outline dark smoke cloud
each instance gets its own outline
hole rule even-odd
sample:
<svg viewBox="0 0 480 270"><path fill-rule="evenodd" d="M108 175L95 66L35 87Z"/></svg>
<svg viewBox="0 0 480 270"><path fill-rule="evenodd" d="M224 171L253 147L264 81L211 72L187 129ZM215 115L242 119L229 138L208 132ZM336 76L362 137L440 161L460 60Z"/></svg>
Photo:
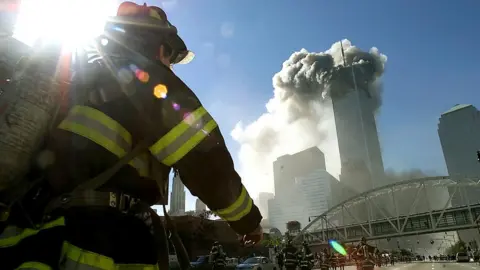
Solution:
<svg viewBox="0 0 480 270"><path fill-rule="evenodd" d="M267 112L245 127L239 122L232 132L232 137L241 144L240 153L241 173L252 193L256 193L260 191L273 191L273 178L267 175L271 170L272 162L279 156L300 151L312 146L316 145L326 154L329 171L335 175L340 172L337 142L330 99L330 95L340 95L354 88L351 69L343 67L344 63L340 43L336 42L329 50L319 53L309 52L304 49L294 53L283 63L282 70L273 76L274 97L266 104ZM367 52L362 51L352 45L350 41L343 39L342 44L344 49L346 65L354 67L358 86L369 91L375 101L376 109L381 105L381 85L378 81L384 71L384 67L387 57L374 48Z"/></svg>

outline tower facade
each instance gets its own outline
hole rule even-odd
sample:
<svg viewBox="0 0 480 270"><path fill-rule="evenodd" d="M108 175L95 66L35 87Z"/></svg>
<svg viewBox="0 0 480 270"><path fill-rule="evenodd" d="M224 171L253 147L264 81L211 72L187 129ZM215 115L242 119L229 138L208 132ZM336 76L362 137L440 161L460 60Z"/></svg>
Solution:
<svg viewBox="0 0 480 270"><path fill-rule="evenodd" d="M173 179L171 197L170 208L170 212L174 215L183 215L185 212L185 187L181 180L179 173L175 169Z"/></svg>
<svg viewBox="0 0 480 270"><path fill-rule="evenodd" d="M438 132L449 176L456 181L469 181L465 178L471 178L480 177L480 164L477 158L476 151L480 150L480 113L474 106L467 104L457 104L440 116L438 127ZM451 203L452 207L465 206L469 204L475 204L480 202L480 189L477 187L470 187L467 189L459 189L453 195ZM458 231L458 235L463 241L468 242L475 238L478 244L480 244L480 240L477 229L466 230ZM453 188L448 192L453 193Z"/></svg>
<svg viewBox="0 0 480 270"><path fill-rule="evenodd" d="M341 165L341 171L340 180L357 192L360 193L385 184L385 175L382 157L375 116L375 102L368 91L368 87L363 83L358 82L357 87L352 83L346 81L332 86L350 90L342 91L331 91L336 95L332 95L332 103L335 121ZM346 67L341 72L344 76L351 75L351 67Z"/></svg>
<svg viewBox="0 0 480 270"><path fill-rule="evenodd" d="M206 207L205 203L204 203L198 198L196 199L195 208L195 213L198 214L203 213L201 212L206 211Z"/></svg>

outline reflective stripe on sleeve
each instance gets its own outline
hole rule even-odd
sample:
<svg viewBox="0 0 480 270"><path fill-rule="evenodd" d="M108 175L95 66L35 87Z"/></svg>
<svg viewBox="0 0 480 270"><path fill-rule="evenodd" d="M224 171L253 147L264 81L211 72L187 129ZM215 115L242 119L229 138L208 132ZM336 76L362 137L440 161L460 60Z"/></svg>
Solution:
<svg viewBox="0 0 480 270"><path fill-rule="evenodd" d="M46 223L38 229L32 229L28 228L19 230L18 228L12 226L6 228L4 232L0 236L0 247L6 247L13 246L17 244L24 239L31 236L35 235L41 231L52 228L65 225L65 221L63 217L62 217L53 221Z"/></svg>
<svg viewBox="0 0 480 270"><path fill-rule="evenodd" d="M22 263L16 270L51 270L53 269L49 266L43 263L39 262L24 262L26 263Z"/></svg>
<svg viewBox="0 0 480 270"><path fill-rule="evenodd" d="M239 197L237 199L232 205L224 209L214 211L215 214L227 221L237 221L245 216L251 211L253 204L252 200L244 186L242 186L242 190Z"/></svg>
<svg viewBox="0 0 480 270"><path fill-rule="evenodd" d="M116 264L112 258L106 256L82 249L68 242L64 242L62 252L62 256L63 258L61 266L66 269L91 270L98 269L135 270L159 270L158 265L140 264Z"/></svg>
<svg viewBox="0 0 480 270"><path fill-rule="evenodd" d="M127 152L131 150L132 142L131 134L120 124L99 110L85 106L75 106L69 113L67 117L61 122L57 128L71 132L95 142L97 145L101 146L119 158L123 157ZM148 162L145 157L137 157L128 163L137 170L141 176L148 176Z"/></svg>
<svg viewBox="0 0 480 270"><path fill-rule="evenodd" d="M168 166L171 166L183 158L187 154L212 132L218 125L204 107L200 107L186 117L186 118L150 147L150 151L159 161Z"/></svg>

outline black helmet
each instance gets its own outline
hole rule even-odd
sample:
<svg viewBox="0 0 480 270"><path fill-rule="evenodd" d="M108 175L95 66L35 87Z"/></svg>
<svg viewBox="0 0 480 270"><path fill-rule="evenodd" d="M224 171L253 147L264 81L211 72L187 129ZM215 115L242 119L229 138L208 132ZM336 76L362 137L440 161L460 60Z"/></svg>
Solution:
<svg viewBox="0 0 480 270"><path fill-rule="evenodd" d="M154 6L147 6L147 4L139 5L133 2L126 1L126 2L121 3L117 11L117 14L110 24L110 27L121 24L125 25L136 26L166 35L164 42L170 46L172 50L171 63L174 64L187 64L194 58L194 54L188 50L184 41L179 37L177 28L170 23L165 12L161 8Z"/></svg>
<svg viewBox="0 0 480 270"><path fill-rule="evenodd" d="M216 240L213 244L213 246L218 246L221 244L217 241Z"/></svg>
<svg viewBox="0 0 480 270"><path fill-rule="evenodd" d="M308 246L308 245L307 241L303 241L302 245L303 243L303 246Z"/></svg>
<svg viewBox="0 0 480 270"><path fill-rule="evenodd" d="M366 243L366 241L367 241L365 237L362 237L361 240L362 243Z"/></svg>

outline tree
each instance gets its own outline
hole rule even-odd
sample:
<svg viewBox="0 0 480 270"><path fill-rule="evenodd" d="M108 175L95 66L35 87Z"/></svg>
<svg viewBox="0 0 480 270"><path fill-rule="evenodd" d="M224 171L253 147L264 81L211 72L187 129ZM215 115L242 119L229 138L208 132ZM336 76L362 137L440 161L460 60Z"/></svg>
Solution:
<svg viewBox="0 0 480 270"><path fill-rule="evenodd" d="M187 211L186 210L185 215L191 216L195 216L196 215L195 211Z"/></svg>
<svg viewBox="0 0 480 270"><path fill-rule="evenodd" d="M217 217L217 216L213 211L209 210L206 210L202 211L199 215L201 218L206 219L211 219L215 217Z"/></svg>
<svg viewBox="0 0 480 270"><path fill-rule="evenodd" d="M410 251L406 249L400 249L400 255L403 256L413 256L413 253Z"/></svg>
<svg viewBox="0 0 480 270"><path fill-rule="evenodd" d="M459 240L453 245L446 249L446 253L449 254L455 254L459 252L465 252L467 250L466 243L461 240Z"/></svg>
<svg viewBox="0 0 480 270"><path fill-rule="evenodd" d="M301 226L300 222L296 221L289 221L288 223L287 221L286 227L289 232L296 232L301 230Z"/></svg>

